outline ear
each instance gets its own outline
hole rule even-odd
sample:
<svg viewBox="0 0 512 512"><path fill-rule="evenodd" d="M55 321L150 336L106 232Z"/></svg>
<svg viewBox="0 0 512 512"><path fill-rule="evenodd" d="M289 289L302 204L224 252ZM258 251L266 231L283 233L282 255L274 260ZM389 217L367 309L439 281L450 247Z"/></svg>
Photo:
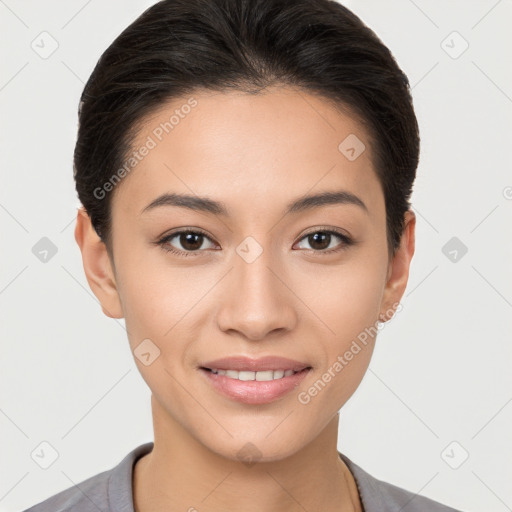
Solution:
<svg viewBox="0 0 512 512"><path fill-rule="evenodd" d="M123 318L123 313L114 273L105 244L97 234L93 227L89 216L85 209L82 207L78 209L77 220L75 230L75 239L80 248L82 255L83 265L87 280L91 289L99 301L103 312L107 316L111 318Z"/></svg>
<svg viewBox="0 0 512 512"><path fill-rule="evenodd" d="M396 310L406 288L408 280L410 264L415 250L415 234L416 216L412 210L408 210L405 214L404 230L402 235L400 244L390 262L388 267L387 280L384 291L381 305L380 320L384 322L390 319Z"/></svg>

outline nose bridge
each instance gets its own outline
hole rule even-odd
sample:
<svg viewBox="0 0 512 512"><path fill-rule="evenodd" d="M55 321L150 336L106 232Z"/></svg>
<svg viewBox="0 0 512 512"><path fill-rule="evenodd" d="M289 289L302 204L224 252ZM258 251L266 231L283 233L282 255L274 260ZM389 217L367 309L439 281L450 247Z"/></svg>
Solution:
<svg viewBox="0 0 512 512"><path fill-rule="evenodd" d="M269 249L260 249L251 241L244 241L237 249L237 256L234 262L234 277L239 284L241 291L244 295L249 294L246 298L252 301L270 303L273 299L275 294L280 292L276 288L276 279L273 273L270 269L276 264Z"/></svg>
<svg viewBox="0 0 512 512"><path fill-rule="evenodd" d="M218 318L219 326L222 330L237 330L246 337L253 340L263 338L272 331L278 329L291 329L296 319L294 313L290 295L286 293L286 288L276 276L276 268L281 268L280 262L276 262L271 250L263 247L254 237L246 237L236 249L233 259L233 268L230 274L230 285L225 297L221 298L221 305ZM286 281L286 277L282 276L282 280Z"/></svg>

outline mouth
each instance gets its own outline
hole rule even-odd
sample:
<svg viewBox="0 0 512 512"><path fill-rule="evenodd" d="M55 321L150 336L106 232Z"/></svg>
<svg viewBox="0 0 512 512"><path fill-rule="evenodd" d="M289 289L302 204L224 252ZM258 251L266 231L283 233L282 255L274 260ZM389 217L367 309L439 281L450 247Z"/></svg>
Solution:
<svg viewBox="0 0 512 512"><path fill-rule="evenodd" d="M306 367L300 370L286 369L267 370L255 371L248 371L250 370L241 371L229 369L228 370L215 368L200 367L201 370L207 371L217 375L224 376L228 378L243 381L256 381L260 382L277 380L297 374L311 369L311 367Z"/></svg>
<svg viewBox="0 0 512 512"><path fill-rule="evenodd" d="M221 396L246 405L262 405L286 398L308 375L312 368L308 366L299 370L294 370L290 368L283 369L255 371L245 370L226 370L222 368L210 368L202 366L198 368L208 386Z"/></svg>
<svg viewBox="0 0 512 512"><path fill-rule="evenodd" d="M306 368L311 368L308 363L279 356L268 356L255 359L242 355L236 355L217 359L202 363L201 368L213 371L217 371L224 370L224 371L251 372L258 373L267 371L280 372L280 371L287 372L291 371L298 372Z"/></svg>
<svg viewBox="0 0 512 512"><path fill-rule="evenodd" d="M237 356L210 361L198 367L199 372L206 377L206 381L215 391L228 398L246 404L266 404L282 398L298 386L313 368L308 364L286 358L271 356L255 360L242 356Z"/></svg>

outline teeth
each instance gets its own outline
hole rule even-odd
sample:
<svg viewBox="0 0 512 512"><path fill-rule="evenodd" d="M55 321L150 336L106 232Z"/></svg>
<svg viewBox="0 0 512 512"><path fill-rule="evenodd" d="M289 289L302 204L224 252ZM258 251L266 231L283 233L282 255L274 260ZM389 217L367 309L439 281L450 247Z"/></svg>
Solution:
<svg viewBox="0 0 512 512"><path fill-rule="evenodd" d="M250 371L222 370L220 369L211 369L212 372L219 375L223 375L227 377L244 381L269 381L278 379L290 376L298 372L294 372L293 370L278 370L256 371L258 372Z"/></svg>

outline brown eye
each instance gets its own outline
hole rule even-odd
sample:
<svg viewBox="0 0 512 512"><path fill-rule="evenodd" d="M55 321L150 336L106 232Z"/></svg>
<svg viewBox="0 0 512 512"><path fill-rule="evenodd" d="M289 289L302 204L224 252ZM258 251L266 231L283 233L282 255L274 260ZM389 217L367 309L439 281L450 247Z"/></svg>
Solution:
<svg viewBox="0 0 512 512"><path fill-rule="evenodd" d="M198 231L187 230L173 233L162 238L158 243L165 250L179 255L188 256L195 252L198 253L204 252L200 249L206 249L216 247L208 236ZM204 245L205 240L211 243L210 247Z"/></svg>
<svg viewBox="0 0 512 512"><path fill-rule="evenodd" d="M308 243L310 247L299 247L301 248L310 249L316 252L323 252L330 253L347 247L353 243L349 237L336 231L330 230L318 230L304 236L299 243L303 243L304 239ZM336 239L338 239L338 243L336 243Z"/></svg>

